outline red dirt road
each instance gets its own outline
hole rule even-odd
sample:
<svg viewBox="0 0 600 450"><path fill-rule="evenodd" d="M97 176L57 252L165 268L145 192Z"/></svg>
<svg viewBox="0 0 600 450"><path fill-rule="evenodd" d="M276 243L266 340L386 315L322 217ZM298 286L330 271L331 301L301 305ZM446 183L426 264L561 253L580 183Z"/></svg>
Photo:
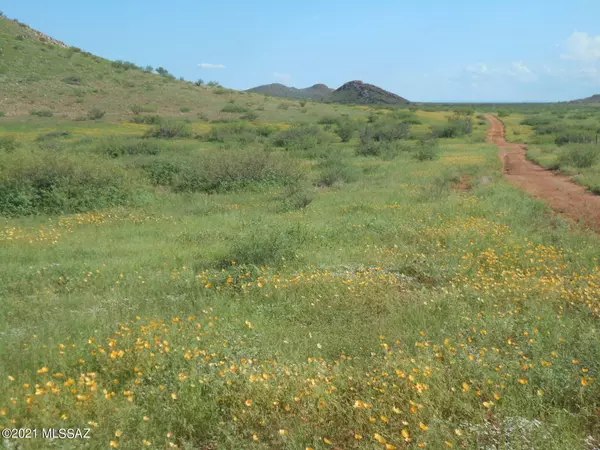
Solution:
<svg viewBox="0 0 600 450"><path fill-rule="evenodd" d="M511 183L521 188L533 196L546 202L553 210L562 215L582 223L596 231L600 231L600 197L589 191L584 187L573 182L571 178L548 170L526 159L526 145L505 142L505 128L503 123L495 116L487 114L486 117L490 123L490 128L488 134L488 141L497 145L500 149L500 157L503 161L504 175Z"/></svg>

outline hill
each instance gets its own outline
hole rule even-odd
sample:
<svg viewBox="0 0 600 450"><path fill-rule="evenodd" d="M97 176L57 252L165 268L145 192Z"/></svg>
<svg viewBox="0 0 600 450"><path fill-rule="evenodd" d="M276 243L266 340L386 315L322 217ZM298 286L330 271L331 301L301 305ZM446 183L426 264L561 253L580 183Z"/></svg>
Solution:
<svg viewBox="0 0 600 450"><path fill-rule="evenodd" d="M165 69L142 68L130 62L108 60L54 39L17 21L0 16L0 83L2 94L0 101L0 111L8 117L29 115L32 110L49 109L54 115L72 119L82 116L95 107L105 111L114 118L131 113L130 108L134 105L140 105L146 110L165 115L180 114L182 109L190 108L198 112L200 107L204 111L219 111L222 105L226 103L228 95L213 95L218 93L237 94L237 91L226 90L217 86L210 87L198 86L191 82L177 79Z"/></svg>
<svg viewBox="0 0 600 450"><path fill-rule="evenodd" d="M249 92L277 97L295 99L306 99L319 100L324 98L333 92L334 90L323 84L316 84L308 88L298 89L293 87L289 87L279 83L272 83L274 84L263 85L247 90Z"/></svg>
<svg viewBox="0 0 600 450"><path fill-rule="evenodd" d="M570 101L569 103L600 103L600 94L596 94L592 96L587 98L579 99Z"/></svg>
<svg viewBox="0 0 600 450"><path fill-rule="evenodd" d="M350 104L407 104L409 101L395 94L374 85L355 80L346 83L328 96L324 101L328 102Z"/></svg>

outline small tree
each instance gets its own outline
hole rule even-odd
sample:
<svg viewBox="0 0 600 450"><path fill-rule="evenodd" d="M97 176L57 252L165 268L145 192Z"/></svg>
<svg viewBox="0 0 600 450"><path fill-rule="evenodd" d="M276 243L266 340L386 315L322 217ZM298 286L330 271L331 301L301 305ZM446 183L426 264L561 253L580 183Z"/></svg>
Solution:
<svg viewBox="0 0 600 450"><path fill-rule="evenodd" d="M169 71L161 66L156 69L156 72L160 75L164 77L170 75Z"/></svg>
<svg viewBox="0 0 600 450"><path fill-rule="evenodd" d="M149 66L146 66L144 70L149 73L151 73L155 70L154 69L152 66L148 65Z"/></svg>

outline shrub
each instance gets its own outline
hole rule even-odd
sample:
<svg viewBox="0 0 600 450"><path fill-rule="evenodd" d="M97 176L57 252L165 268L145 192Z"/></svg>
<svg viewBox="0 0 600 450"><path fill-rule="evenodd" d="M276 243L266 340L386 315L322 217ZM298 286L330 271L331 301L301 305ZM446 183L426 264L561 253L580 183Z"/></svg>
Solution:
<svg viewBox="0 0 600 450"><path fill-rule="evenodd" d="M104 117L107 111L101 110L98 108L92 108L87 114L88 119L91 120L98 120Z"/></svg>
<svg viewBox="0 0 600 450"><path fill-rule="evenodd" d="M219 87L215 89L214 89L213 93L216 95L222 95L228 93L228 90L224 88Z"/></svg>
<svg viewBox="0 0 600 450"><path fill-rule="evenodd" d="M244 144L248 144L257 141L257 129L243 122L235 122L237 123L232 123L221 126L213 127L210 132L207 139L212 142L219 142L223 143L230 142L236 142Z"/></svg>
<svg viewBox="0 0 600 450"><path fill-rule="evenodd" d="M197 113L197 118L202 121L208 122L209 120L208 116L204 113L201 112Z"/></svg>
<svg viewBox="0 0 600 450"><path fill-rule="evenodd" d="M40 109L36 110L32 110L30 111L30 115L41 117L53 117L54 114L53 111L52 111L48 109Z"/></svg>
<svg viewBox="0 0 600 450"><path fill-rule="evenodd" d="M189 125L189 124L170 121L165 121L160 123L151 129L146 132L145 137L162 138L166 139L181 138L187 138L192 137L193 134Z"/></svg>
<svg viewBox="0 0 600 450"><path fill-rule="evenodd" d="M385 141L389 142L394 140L405 139L410 136L410 125L393 120L387 119L380 119L373 123L366 126L364 131L361 135L361 140Z"/></svg>
<svg viewBox="0 0 600 450"><path fill-rule="evenodd" d="M595 145L576 145L565 147L559 156L558 161L560 167L568 166L578 168L590 168L600 159L600 147Z"/></svg>
<svg viewBox="0 0 600 450"><path fill-rule="evenodd" d="M314 195L308 183L299 181L299 182L292 183L284 187L280 200L281 200L280 212L283 212L304 209L313 201Z"/></svg>
<svg viewBox="0 0 600 450"><path fill-rule="evenodd" d="M98 161L90 155L80 156L57 154L36 154L28 152L17 152L0 160L0 215L7 216L72 213L130 204L135 201L137 191L122 169L106 161Z"/></svg>
<svg viewBox="0 0 600 450"><path fill-rule="evenodd" d="M130 106L130 110L134 113L133 114L137 115L141 113L149 113L156 112L156 108L148 106L137 105L134 105Z"/></svg>
<svg viewBox="0 0 600 450"><path fill-rule="evenodd" d="M272 144L278 147L283 147L289 150L305 150L323 143L326 141L326 135L318 126L300 125L281 132L276 135Z"/></svg>
<svg viewBox="0 0 600 450"><path fill-rule="evenodd" d="M221 112L228 113L245 113L249 111L246 107L240 105L232 104L231 103L226 105L221 109Z"/></svg>
<svg viewBox="0 0 600 450"><path fill-rule="evenodd" d="M248 113L242 116L241 115L241 119L251 121L255 121L259 118L259 114L253 111L249 111Z"/></svg>
<svg viewBox="0 0 600 450"><path fill-rule="evenodd" d="M318 183L325 186L331 186L337 183L354 181L355 177L349 165L347 165L342 156L341 152L331 150L326 153L326 157L317 165L321 172L319 176Z"/></svg>
<svg viewBox="0 0 600 450"><path fill-rule="evenodd" d="M355 122L349 119L338 120L336 132L342 141L343 142L347 142L351 140L354 136L358 130L357 125Z"/></svg>
<svg viewBox="0 0 600 450"><path fill-rule="evenodd" d="M172 161L154 160L141 165L141 167L147 173L151 183L155 185L160 185L167 186L172 185L175 179L176 175L180 173L182 169L182 165Z"/></svg>
<svg viewBox="0 0 600 450"><path fill-rule="evenodd" d="M437 141L433 140L420 140L417 146L417 150L414 156L416 160L421 161L435 160L438 157L439 149Z"/></svg>
<svg viewBox="0 0 600 450"><path fill-rule="evenodd" d="M191 112L191 108L189 107L181 107L180 110L180 112L185 113Z"/></svg>
<svg viewBox="0 0 600 450"><path fill-rule="evenodd" d="M68 84L75 85L80 85L82 84L82 80L80 77L72 75L62 79L63 82Z"/></svg>
<svg viewBox="0 0 600 450"><path fill-rule="evenodd" d="M277 108L278 109L284 110L288 110L290 106L288 103L280 103Z"/></svg>
<svg viewBox="0 0 600 450"><path fill-rule="evenodd" d="M0 118L5 117L6 113L2 111L0 111Z"/></svg>
<svg viewBox="0 0 600 450"><path fill-rule="evenodd" d="M157 125L161 123L162 122L162 118L158 115L143 115L139 116L134 116L131 121L133 123L140 124Z"/></svg>
<svg viewBox="0 0 600 450"><path fill-rule="evenodd" d="M595 141L595 136L591 134L587 134L582 132L566 132L558 135L555 139L555 144L559 146L565 145L571 143L591 143Z"/></svg>
<svg viewBox="0 0 600 450"><path fill-rule="evenodd" d="M511 113L505 110L499 110L497 113L498 117L501 118L508 117L510 114Z"/></svg>
<svg viewBox="0 0 600 450"><path fill-rule="evenodd" d="M148 155L156 155L160 153L161 149L161 145L159 141L148 139L126 138L116 136L110 136L100 141L96 146L96 152L109 156L113 158L126 155L137 155L141 154Z"/></svg>
<svg viewBox="0 0 600 450"><path fill-rule="evenodd" d="M275 267L280 265L287 260L293 259L297 250L302 247L306 239L306 235L299 225L282 230L282 229L270 226L259 226L247 225L243 233L237 236L228 255L222 260L221 265L228 268L234 260L238 265L269 266Z"/></svg>
<svg viewBox="0 0 600 450"><path fill-rule="evenodd" d="M330 116L324 116L319 119L317 123L323 125L333 125L337 123L340 117L328 115Z"/></svg>
<svg viewBox="0 0 600 450"><path fill-rule="evenodd" d="M448 124L444 126L432 127L432 138L453 138L471 134L473 129L473 122L472 118L456 114L449 118L448 119Z"/></svg>
<svg viewBox="0 0 600 450"><path fill-rule="evenodd" d="M39 135L36 137L36 141L40 142L42 141L60 138L67 138L71 136L71 133L68 131L54 131L56 132L51 132Z"/></svg>
<svg viewBox="0 0 600 450"><path fill-rule="evenodd" d="M173 186L176 191L201 192L225 192L260 185L266 186L285 185L298 181L301 177L299 173L290 161L271 153L252 149L246 150L232 150L208 152L190 162L183 167L174 180Z"/></svg>
<svg viewBox="0 0 600 450"><path fill-rule="evenodd" d="M204 85L204 80L200 79L199 79L194 83L196 87L197 86L200 87Z"/></svg>
<svg viewBox="0 0 600 450"><path fill-rule="evenodd" d="M113 68L124 70L136 69L141 70L141 67L138 66L134 63L128 61L116 60L118 61L113 61L111 64Z"/></svg>
<svg viewBox="0 0 600 450"><path fill-rule="evenodd" d="M299 101L299 104L301 108L304 108L306 106L307 102L306 100L303 100Z"/></svg>
<svg viewBox="0 0 600 450"><path fill-rule="evenodd" d="M0 150L11 151L15 150L18 146L19 145L15 137L13 136L0 136Z"/></svg>

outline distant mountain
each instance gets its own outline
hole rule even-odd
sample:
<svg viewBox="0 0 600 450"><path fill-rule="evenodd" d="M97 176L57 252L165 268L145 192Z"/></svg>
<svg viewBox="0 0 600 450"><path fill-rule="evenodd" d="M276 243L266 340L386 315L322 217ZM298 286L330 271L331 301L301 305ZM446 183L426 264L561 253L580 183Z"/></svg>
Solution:
<svg viewBox="0 0 600 450"><path fill-rule="evenodd" d="M272 84L264 85L246 90L250 92L278 97L296 99L305 99L320 100L322 99L334 91L334 90L323 84L316 84L310 88L298 89L293 87L289 87L279 83Z"/></svg>
<svg viewBox="0 0 600 450"><path fill-rule="evenodd" d="M346 83L323 100L327 102L353 104L407 104L409 101L395 94L374 85L368 84L357 80Z"/></svg>
<svg viewBox="0 0 600 450"><path fill-rule="evenodd" d="M570 103L600 103L600 94L597 94L590 97L582 99L574 100L570 101Z"/></svg>

